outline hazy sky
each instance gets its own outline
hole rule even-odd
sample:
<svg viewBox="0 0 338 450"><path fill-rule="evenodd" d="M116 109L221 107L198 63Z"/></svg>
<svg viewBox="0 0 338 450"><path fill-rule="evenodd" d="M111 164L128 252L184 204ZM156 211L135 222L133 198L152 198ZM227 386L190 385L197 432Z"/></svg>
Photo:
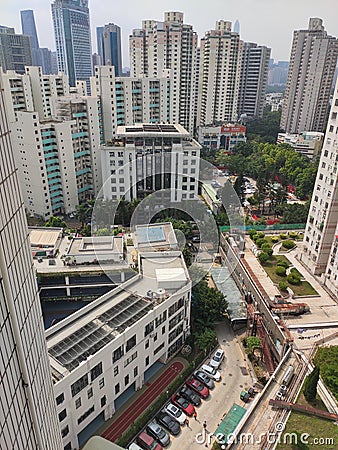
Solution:
<svg viewBox="0 0 338 450"><path fill-rule="evenodd" d="M129 66L128 45L128 37L133 28L140 28L142 20L147 19L163 20L164 11L180 11L184 12L185 23L192 24L200 39L206 30L214 28L216 20L223 19L232 21L239 20L241 29L241 38L246 41L252 41L272 48L272 57L278 60L288 60L292 39L293 30L307 28L309 17L319 17L323 19L325 28L332 36L338 36L338 0L202 0L126 0L122 1L114 0L89 0L93 52L96 52L96 27L112 22L120 26L122 31L123 66ZM16 32L21 32L20 15L20 9L30 9L34 11L40 46L55 49L54 38L51 15L51 1L45 0L0 0L1 21L0 25L11 26L15 28Z"/></svg>

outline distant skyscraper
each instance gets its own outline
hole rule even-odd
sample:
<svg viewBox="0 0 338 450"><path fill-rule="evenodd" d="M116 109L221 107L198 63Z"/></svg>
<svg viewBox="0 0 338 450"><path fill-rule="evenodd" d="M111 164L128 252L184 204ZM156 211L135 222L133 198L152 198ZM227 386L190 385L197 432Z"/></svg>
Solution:
<svg viewBox="0 0 338 450"><path fill-rule="evenodd" d="M30 449L59 450L63 449L56 412L55 399L51 377L50 365L47 353L42 315L34 267L30 252L30 246L24 207L19 188L18 173L14 163L13 150L9 125L6 115L3 84L0 77L0 108L1 112L0 131L0 215L1 219L0 236L0 332L1 347L0 410L0 440L2 449Z"/></svg>
<svg viewBox="0 0 338 450"><path fill-rule="evenodd" d="M227 122L237 119L237 109L238 93L240 77L240 68L242 53L242 41L240 41L238 34L231 31L231 22L221 20L216 22L216 26L214 30L207 31L201 40L200 55L199 92L197 125L202 126L212 124L219 122Z"/></svg>
<svg viewBox="0 0 338 450"><path fill-rule="evenodd" d="M194 115L195 109L195 81L198 37L192 26L183 23L183 12L165 12L164 22L152 20L143 20L142 29L134 29L129 39L130 52L131 76L136 77L144 76L155 77L161 77L164 69L171 69L173 78L172 89L172 95L173 123L180 123L188 132L193 132L195 119Z"/></svg>
<svg viewBox="0 0 338 450"><path fill-rule="evenodd" d="M51 54L51 64L52 74L57 74L58 72L57 56L57 52L56 51L52 51Z"/></svg>
<svg viewBox="0 0 338 450"><path fill-rule="evenodd" d="M31 44L33 59L33 65L41 65L41 55L39 51L39 44L38 39L33 10L20 10L21 20L22 34L27 35L31 37Z"/></svg>
<svg viewBox="0 0 338 450"><path fill-rule="evenodd" d="M110 23L102 27L97 27L97 43L98 53L101 58L101 65L111 65L115 67L115 76L122 76L122 67L121 44L121 31L119 26L112 23Z"/></svg>
<svg viewBox="0 0 338 450"><path fill-rule="evenodd" d="M308 30L295 30L291 52L289 69L281 120L281 128L290 133L299 133L303 131L323 131L329 106L329 101L335 68L337 63L338 47L338 40L334 37L328 36L322 24L322 20L318 18L310 18Z"/></svg>
<svg viewBox="0 0 338 450"><path fill-rule="evenodd" d="M241 73L239 89L238 106L237 116L244 114L250 117L262 117L263 113L266 89L267 86L269 61L271 49L264 46L259 46L255 43L244 42L243 49L241 67Z"/></svg>
<svg viewBox="0 0 338 450"><path fill-rule="evenodd" d="M68 75L71 86L75 86L77 80L86 80L89 89L89 79L92 74L92 57L88 0L54 0L52 7L52 13L58 63L58 69Z"/></svg>
<svg viewBox="0 0 338 450"><path fill-rule="evenodd" d="M25 66L29 66L33 64L31 41L30 37L25 35L16 34L14 28L0 26L0 66L5 70L13 70L22 75L25 71Z"/></svg>
<svg viewBox="0 0 338 450"><path fill-rule="evenodd" d="M239 20L236 20L234 24L233 31L234 32L239 34L240 36L240 24Z"/></svg>
<svg viewBox="0 0 338 450"><path fill-rule="evenodd" d="M52 68L51 50L47 48L40 48L41 65L43 73L46 74L51 74L53 73Z"/></svg>

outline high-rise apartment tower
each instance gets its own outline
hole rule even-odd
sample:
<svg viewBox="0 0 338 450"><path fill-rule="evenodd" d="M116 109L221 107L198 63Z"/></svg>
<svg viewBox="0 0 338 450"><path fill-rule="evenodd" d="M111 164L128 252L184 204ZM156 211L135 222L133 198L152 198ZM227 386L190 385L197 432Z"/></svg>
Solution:
<svg viewBox="0 0 338 450"><path fill-rule="evenodd" d="M337 63L338 47L338 41L335 37L329 36L325 30L320 18L310 18L308 30L295 30L294 34L291 52L288 76L280 125L283 130L290 133L299 133L305 131L324 131L335 68Z"/></svg>

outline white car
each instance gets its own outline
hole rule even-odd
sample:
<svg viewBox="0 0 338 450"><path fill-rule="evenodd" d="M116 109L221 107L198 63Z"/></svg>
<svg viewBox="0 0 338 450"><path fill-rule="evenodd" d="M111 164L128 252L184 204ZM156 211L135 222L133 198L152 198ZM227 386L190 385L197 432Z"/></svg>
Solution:
<svg viewBox="0 0 338 450"><path fill-rule="evenodd" d="M211 359L209 365L214 368L217 369L218 369L221 364L221 363L224 358L224 351L220 348L219 348Z"/></svg>
<svg viewBox="0 0 338 450"><path fill-rule="evenodd" d="M187 417L185 413L179 408L173 404L172 403L168 403L170 404L166 405L165 410L168 414L169 415L180 423L181 425L185 423Z"/></svg>
<svg viewBox="0 0 338 450"><path fill-rule="evenodd" d="M218 371L214 368L206 364L203 364L200 369L204 372L211 378L216 381L220 381L221 379L221 375L219 371Z"/></svg>

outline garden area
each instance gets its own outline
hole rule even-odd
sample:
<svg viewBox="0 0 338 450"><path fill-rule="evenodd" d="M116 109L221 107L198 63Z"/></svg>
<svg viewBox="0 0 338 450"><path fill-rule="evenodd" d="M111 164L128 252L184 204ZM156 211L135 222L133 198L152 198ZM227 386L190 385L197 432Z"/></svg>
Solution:
<svg viewBox="0 0 338 450"><path fill-rule="evenodd" d="M257 257L261 264L273 283L277 285L282 294L287 295L288 293L288 289L289 287L296 296L318 295L317 291L307 281L302 279L302 274L295 268L291 268L291 264L287 257L281 254L277 255L273 255L273 245L281 242L280 251L286 251L290 250L296 246L295 240L302 239L302 234L294 232L288 232L288 234L283 234L271 236L267 236L262 232L258 232L255 230L250 230L249 235L259 250L261 250Z"/></svg>
<svg viewBox="0 0 338 450"><path fill-rule="evenodd" d="M334 422L297 412L292 412L286 425L282 438L288 433L295 433L298 437L303 433L308 433L308 438L307 443L291 444L293 443L281 443L277 446L277 450L291 450L300 449L305 450L321 448L327 450L336 449L338 444L338 427ZM337 400L338 398L338 346L331 346L329 347L322 347L318 349L313 360L315 367L313 371L306 377L300 394L297 400L297 404L316 408L323 411L328 411L317 392L317 386L319 375L325 384L331 391ZM313 439L320 439L317 444Z"/></svg>

